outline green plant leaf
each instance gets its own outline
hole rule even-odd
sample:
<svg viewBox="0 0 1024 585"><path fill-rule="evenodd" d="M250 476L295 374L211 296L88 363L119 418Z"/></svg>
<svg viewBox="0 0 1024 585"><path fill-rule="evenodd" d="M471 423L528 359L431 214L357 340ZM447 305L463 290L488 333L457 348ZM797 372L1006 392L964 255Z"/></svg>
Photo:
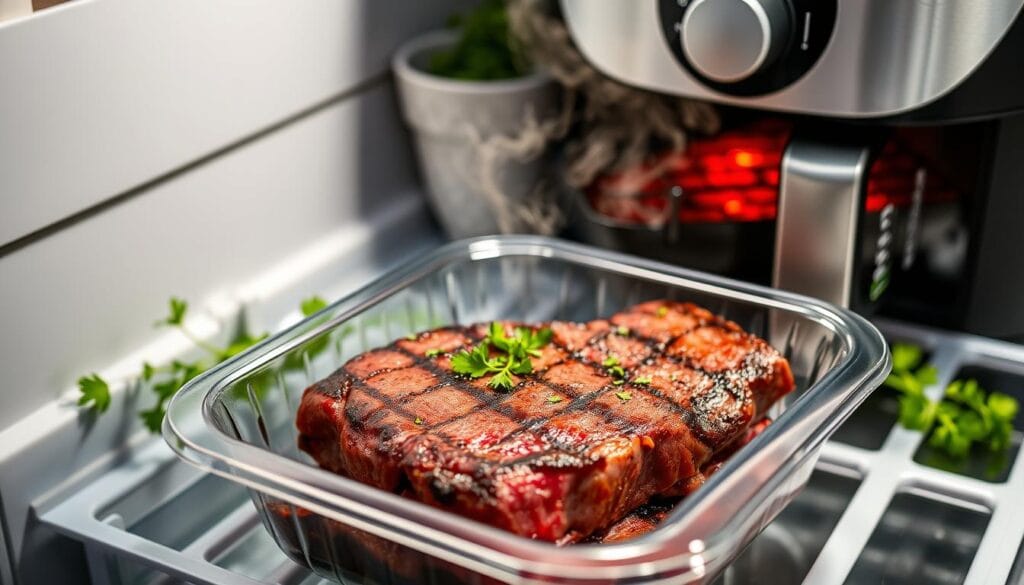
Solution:
<svg viewBox="0 0 1024 585"><path fill-rule="evenodd" d="M487 384L493 388L504 390L510 390L514 387L514 382L509 371L503 370L495 374Z"/></svg>
<svg viewBox="0 0 1024 585"><path fill-rule="evenodd" d="M451 17L448 22L458 31L458 39L452 47L438 51L430 57L428 70L435 75L466 80L483 81L514 78L523 75L529 68L519 43L512 36L503 0L484 0L468 13Z"/></svg>
<svg viewBox="0 0 1024 585"><path fill-rule="evenodd" d="M188 303L180 298L174 297L169 298L169 315L162 320L157 322L157 326L178 326L182 325L188 309Z"/></svg>
<svg viewBox="0 0 1024 585"><path fill-rule="evenodd" d="M154 374L155 374L156 368L147 362L143 362L143 366L142 379L147 382L151 380Z"/></svg>
<svg viewBox="0 0 1024 585"><path fill-rule="evenodd" d="M899 402L900 409L899 414L900 423L906 428L913 430L926 431L931 428L934 420L937 408L935 403L929 400L923 395L912 395L908 394L900 397Z"/></svg>
<svg viewBox="0 0 1024 585"><path fill-rule="evenodd" d="M901 372L911 371L919 365L923 357L923 351L919 346L903 343L896 343L891 345L892 365L894 371Z"/></svg>
<svg viewBox="0 0 1024 585"><path fill-rule="evenodd" d="M164 419L166 412L162 403L156 405L152 408L147 410L141 411L139 415L145 427L152 433L156 434L160 432L163 419Z"/></svg>
<svg viewBox="0 0 1024 585"><path fill-rule="evenodd" d="M979 441L985 438L989 435L989 430L981 417L977 412L971 411L965 411L956 419L956 423L962 435L971 441Z"/></svg>
<svg viewBox="0 0 1024 585"><path fill-rule="evenodd" d="M241 353L267 338L269 334L265 333L254 337L247 333L243 333L238 336L221 352L219 357L221 361L231 358Z"/></svg>
<svg viewBox="0 0 1024 585"><path fill-rule="evenodd" d="M921 367L914 372L914 377L922 388L930 386L938 382L938 372L936 367L929 364Z"/></svg>
<svg viewBox="0 0 1024 585"><path fill-rule="evenodd" d="M173 360L170 365L156 366L144 361L138 379L146 383L161 380L148 386L158 400L152 408L139 412L139 417L151 432L158 433L165 413L165 404L183 385L206 370L212 363L199 361L189 362ZM216 364L238 354L266 338L268 334L253 336L243 331L224 348L218 348L193 336L183 325L188 309L188 302L176 297L170 297L168 304L168 315L155 324L159 326L178 326L184 334L201 348L213 356ZM111 399L109 385L95 373L78 379L80 394L78 403L100 413L105 412L109 407ZM318 297L312 297L303 301L301 308L306 315L322 309L327 304ZM262 392L264 386L271 386L265 378L272 374L268 371L250 378L257 392ZM312 342L304 349L311 354L327 348L328 338L324 337ZM340 332L343 337L353 330L347 326ZM285 368L294 356L287 358Z"/></svg>
<svg viewBox="0 0 1024 585"><path fill-rule="evenodd" d="M453 371L460 374L464 374L474 378L479 378L486 374L490 369L490 365L488 362L488 352L486 344L481 344L469 351L463 350L453 356L451 360L451 366Z"/></svg>
<svg viewBox="0 0 1024 585"><path fill-rule="evenodd" d="M1009 395L997 392L993 392L988 396L987 405L995 417L1005 421L1012 421L1016 416L1019 410L1019 404L1017 400Z"/></svg>
<svg viewBox="0 0 1024 585"><path fill-rule="evenodd" d="M153 385L152 390L161 402L170 398L182 387L183 383L177 376L161 383Z"/></svg>
<svg viewBox="0 0 1024 585"><path fill-rule="evenodd" d="M992 430L990 430L988 438L988 446L991 451L1004 451L1010 446L1013 432L1013 427L1009 420L997 419L993 423Z"/></svg>
<svg viewBox="0 0 1024 585"><path fill-rule="evenodd" d="M77 381L80 393L78 404L98 413L103 413L109 408L111 401L111 396L109 387L106 381L97 374L93 372L91 375L80 377Z"/></svg>
<svg viewBox="0 0 1024 585"><path fill-rule="evenodd" d="M512 373L519 375L529 374L533 372L532 362L528 359L526 359L521 361L514 363L511 368Z"/></svg>
<svg viewBox="0 0 1024 585"><path fill-rule="evenodd" d="M327 307L328 303L325 300L318 296L313 296L306 299L302 300L300 306L302 314L307 317L317 313Z"/></svg>
<svg viewBox="0 0 1024 585"><path fill-rule="evenodd" d="M967 456L975 445L985 445L992 451L1004 451L1010 444L1013 434L1012 422L1018 411L1018 403L1013 397L996 392L988 393L973 379L951 381L944 390L943 399L937 402L928 399L923 390L937 383L937 369L930 364L920 365L924 355L919 347L908 344L894 344L892 348L893 370L886 380L885 385L901 392L899 422L908 429L920 431L928 435L928 444L956 460Z"/></svg>

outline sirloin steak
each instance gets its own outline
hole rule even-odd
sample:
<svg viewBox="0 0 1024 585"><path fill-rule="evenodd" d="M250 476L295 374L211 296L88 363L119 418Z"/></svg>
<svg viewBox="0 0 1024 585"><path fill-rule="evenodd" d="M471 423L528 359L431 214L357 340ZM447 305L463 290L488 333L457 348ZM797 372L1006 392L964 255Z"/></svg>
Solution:
<svg viewBox="0 0 1024 585"><path fill-rule="evenodd" d="M563 543L578 541L612 524L653 497L683 496L703 483L702 469L735 444L777 399L794 389L794 381L787 361L766 343L738 326L690 303L654 301L634 306L605 320L548 323L554 338L532 361L533 373L515 377L512 391L497 391L488 386L489 376L473 379L451 372L451 355L474 346L487 335L487 325L438 328L356 356L336 372L305 390L297 417L300 447L328 470L524 536ZM625 373L618 377L603 363L613 356ZM505 323L508 334L518 324Z"/></svg>

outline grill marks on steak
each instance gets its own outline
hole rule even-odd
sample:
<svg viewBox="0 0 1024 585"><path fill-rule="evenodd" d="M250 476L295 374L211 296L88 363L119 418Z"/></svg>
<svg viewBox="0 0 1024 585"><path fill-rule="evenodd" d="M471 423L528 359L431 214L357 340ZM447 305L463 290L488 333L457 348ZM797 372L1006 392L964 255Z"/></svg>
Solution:
<svg viewBox="0 0 1024 585"><path fill-rule="evenodd" d="M683 496L702 482L701 469L723 448L733 443L768 406L794 386L787 362L763 341L741 331L739 327L689 303L652 302L638 305L611 318L583 324L552 322L553 342L533 361L534 374L518 377L512 392L499 392L487 387L488 376L473 381L450 372L450 352L474 346L486 333L486 326L437 329L355 357L328 378L306 389L297 419L301 446L324 468L526 536L561 542L575 541L608 526L654 496ZM650 377L650 384L617 384L601 362L613 355L627 371L627 378ZM425 354L438 349L448 353L432 359ZM629 391L628 401L615 393Z"/></svg>

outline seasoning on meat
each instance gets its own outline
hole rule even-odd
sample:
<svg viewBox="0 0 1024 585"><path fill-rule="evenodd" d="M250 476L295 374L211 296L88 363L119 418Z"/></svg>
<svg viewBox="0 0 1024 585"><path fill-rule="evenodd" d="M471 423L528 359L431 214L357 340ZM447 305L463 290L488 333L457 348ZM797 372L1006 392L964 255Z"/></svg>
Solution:
<svg viewBox="0 0 1024 585"><path fill-rule="evenodd" d="M705 467L738 441L777 399L794 389L793 378L786 360L764 341L690 303L655 301L634 306L607 319L586 323L550 322L532 329L551 328L552 340L533 359L530 374L511 374L512 390L494 391L486 375L474 379L451 372L451 355L474 348L488 333L487 325L435 329L356 356L335 373L306 390L297 417L300 447L325 468L357 480L528 537L564 543L578 541L608 527L654 497L671 498L687 494L703 482ZM509 335L521 324L502 323Z"/></svg>

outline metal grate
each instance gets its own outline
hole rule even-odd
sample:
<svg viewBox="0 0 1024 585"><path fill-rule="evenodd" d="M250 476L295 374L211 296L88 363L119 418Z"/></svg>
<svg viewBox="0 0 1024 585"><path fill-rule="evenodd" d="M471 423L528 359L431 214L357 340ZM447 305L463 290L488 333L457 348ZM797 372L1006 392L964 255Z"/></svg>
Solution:
<svg viewBox="0 0 1024 585"><path fill-rule="evenodd" d="M836 584L856 582L857 566L881 572L914 562L920 574L943 574L953 583L1018 585L1020 577L1010 575L1024 539L1024 465L1018 448L1001 474L988 475L982 470L944 470L924 464L920 452L921 435L898 427L886 428L854 418L849 424L865 424L886 435L876 450L833 441L824 447L813 481L785 512L757 538L719 582L725 585L750 583L750 576L771 574L792 583ZM324 582L287 559L266 532L244 489L226 480L204 474L179 461L163 443L155 441L133 452L120 466L40 516L44 523L85 544L94 584L114 584L186 582L198 584L252 585L262 583L305 585ZM912 340L927 348L939 370L939 383L928 391L935 398L949 380L962 373L983 370L1002 376L1000 390L1024 399L1024 348L996 341L931 331L894 323L881 323L881 328L893 339ZM897 548L876 546L879 536L901 531L909 545ZM933 509L954 517L969 516L977 521L950 527ZM779 572L781 553L793 558L792 570ZM937 565L958 558L964 574ZM859 436L856 429L836 436Z"/></svg>

